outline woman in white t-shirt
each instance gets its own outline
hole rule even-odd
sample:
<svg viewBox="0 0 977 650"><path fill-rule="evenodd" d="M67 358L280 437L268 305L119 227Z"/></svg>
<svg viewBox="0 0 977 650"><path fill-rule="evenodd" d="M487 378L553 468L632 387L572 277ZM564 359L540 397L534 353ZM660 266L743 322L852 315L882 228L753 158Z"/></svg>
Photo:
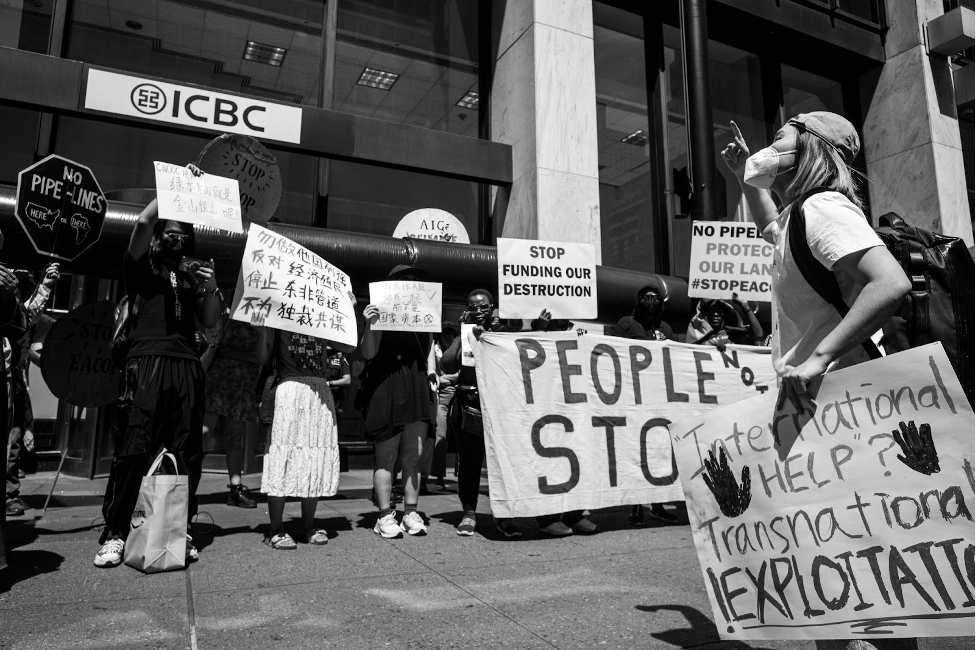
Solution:
<svg viewBox="0 0 977 650"><path fill-rule="evenodd" d="M829 371L868 359L860 344L871 338L894 313L911 286L907 277L869 224L863 212L850 166L860 147L854 126L844 118L831 112L813 112L792 117L777 133L771 145L752 155L735 123L731 123L735 139L722 152L723 159L739 181L752 216L765 239L775 246L772 285L772 360L781 382L781 395L798 406L810 380ZM803 205L807 242L815 259L834 273L850 311L844 318L809 285L799 270L787 242L788 224L792 202L809 190L818 187L831 189L808 198ZM777 195L784 210L778 212L768 189Z"/></svg>
<svg viewBox="0 0 977 650"><path fill-rule="evenodd" d="M831 112L813 112L792 117L777 133L771 145L752 155L738 127L731 122L735 140L722 151L723 160L738 179L753 218L766 240L775 246L772 285L772 360L781 383L780 404L788 398L800 412L809 381L831 370L852 365L868 358L860 344L871 338L894 313L911 286L902 269L867 222L849 166L859 151L859 139L850 121ZM788 223L793 202L813 188L830 188L807 199L802 206L806 225L806 239L814 258L834 274L849 310L844 317L815 291L802 276L788 245ZM856 640L817 640L817 650L878 648L888 650L916 649L916 639ZM778 211L767 189L776 194L784 210Z"/></svg>

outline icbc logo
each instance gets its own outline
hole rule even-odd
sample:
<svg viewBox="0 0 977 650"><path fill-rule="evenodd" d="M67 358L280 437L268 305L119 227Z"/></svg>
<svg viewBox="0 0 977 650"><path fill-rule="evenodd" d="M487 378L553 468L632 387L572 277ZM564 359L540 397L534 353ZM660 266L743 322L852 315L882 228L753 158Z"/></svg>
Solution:
<svg viewBox="0 0 977 650"><path fill-rule="evenodd" d="M133 89L130 97L133 107L142 113L149 115L155 115L163 111L166 106L167 101L166 96L160 88L152 84L143 83L137 86Z"/></svg>

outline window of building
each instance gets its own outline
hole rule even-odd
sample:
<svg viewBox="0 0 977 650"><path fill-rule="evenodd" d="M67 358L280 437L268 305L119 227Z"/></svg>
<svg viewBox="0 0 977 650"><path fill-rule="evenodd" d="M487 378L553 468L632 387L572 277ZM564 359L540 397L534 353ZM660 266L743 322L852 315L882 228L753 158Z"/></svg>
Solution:
<svg viewBox="0 0 977 650"><path fill-rule="evenodd" d="M48 50L52 16L55 0L9 0L0 5L0 46L46 54Z"/></svg>
<svg viewBox="0 0 977 650"><path fill-rule="evenodd" d="M74 0L72 7L66 57L135 73L194 83L280 102L318 106L321 74L323 2L315 0L292 0L270 3L253 0L231 0L219 3L201 3L187 0Z"/></svg>
<svg viewBox="0 0 977 650"><path fill-rule="evenodd" d="M841 82L829 79L782 64L781 69L784 114L780 117L782 121L800 113L806 113L816 111L828 111L843 115L844 113Z"/></svg>
<svg viewBox="0 0 977 650"><path fill-rule="evenodd" d="M709 79L712 102L716 176L716 218L746 221L750 218L737 181L721 161L718 154L733 138L730 122L735 121L748 143L767 143L768 137L763 107L759 56L710 39L709 46ZM664 88L666 169L670 170L673 195L669 205L670 229L672 236L672 274L688 277L689 250L691 239L691 223L690 219L692 184L689 152L681 36L677 27L663 25L665 72Z"/></svg>
<svg viewBox="0 0 977 650"><path fill-rule="evenodd" d="M335 79L330 107L335 110L411 125L475 137L479 136L479 109L483 98L479 97L478 74L479 31L478 2L463 0L396 2L381 0L340 0L337 19Z"/></svg>
<svg viewBox="0 0 977 650"><path fill-rule="evenodd" d="M38 127L40 116L40 112L0 105L0 139L3 143L3 154L0 158L0 183L16 185L19 172L34 163L34 153L37 145Z"/></svg>
<svg viewBox="0 0 977 650"><path fill-rule="evenodd" d="M478 215L479 211L479 184L413 172L384 168L363 164L332 160L328 162L328 205L325 219L320 212L318 226L336 230L391 236L399 221L408 213L421 208L437 208L452 214L464 224L472 243L479 243Z"/></svg>
<svg viewBox="0 0 977 650"><path fill-rule="evenodd" d="M148 199L132 194L134 200L151 200L155 193L155 174L152 164L155 160L179 164L186 164L194 161L212 137L166 132L112 123L65 117L58 121L56 150L59 154L90 167L104 192L117 192L125 190L149 190ZM289 152L273 151L281 171L283 186L282 198L276 215L281 221L303 225L312 225L313 201L314 157Z"/></svg>

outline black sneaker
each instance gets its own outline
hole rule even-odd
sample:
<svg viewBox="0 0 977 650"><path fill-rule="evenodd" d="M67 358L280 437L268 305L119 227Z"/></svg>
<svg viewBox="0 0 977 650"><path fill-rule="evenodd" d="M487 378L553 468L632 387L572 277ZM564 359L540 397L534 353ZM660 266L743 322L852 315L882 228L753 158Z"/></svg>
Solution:
<svg viewBox="0 0 977 650"><path fill-rule="evenodd" d="M644 507L642 504L633 506L631 514L629 516L629 523L633 526L644 526L646 523L645 518Z"/></svg>
<svg viewBox="0 0 977 650"><path fill-rule="evenodd" d="M225 505L234 506L247 509L253 509L257 507L257 502L249 496L250 489L246 486L242 484L236 485L229 485L230 492Z"/></svg>
<svg viewBox="0 0 977 650"><path fill-rule="evenodd" d="M515 539L520 538L524 535L515 523L513 519L506 519L498 519L496 522L496 528L498 532L502 534L505 539Z"/></svg>
<svg viewBox="0 0 977 650"><path fill-rule="evenodd" d="M660 521L667 524L676 524L680 522L679 518L670 513L661 506L657 505L652 507L650 510L649 516L653 519Z"/></svg>
<svg viewBox="0 0 977 650"><path fill-rule="evenodd" d="M19 497L14 497L7 500L5 510L6 516L16 517L24 515L27 507Z"/></svg>

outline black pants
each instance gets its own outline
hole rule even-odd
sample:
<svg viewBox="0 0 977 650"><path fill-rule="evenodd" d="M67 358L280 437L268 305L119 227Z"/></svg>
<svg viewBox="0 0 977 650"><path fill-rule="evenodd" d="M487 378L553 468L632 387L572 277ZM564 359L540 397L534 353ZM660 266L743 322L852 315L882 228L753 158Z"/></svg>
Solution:
<svg viewBox="0 0 977 650"><path fill-rule="evenodd" d="M129 523L137 500L142 478L162 448L174 453L181 472L188 476L189 488L188 523L197 513L196 490L200 480L203 456L202 447L202 426L204 410L204 372L198 360L172 357L143 356L129 359L126 370L126 396L120 405L114 457L103 505L105 524L101 542L114 534L126 539L129 531Z"/></svg>
<svg viewBox="0 0 977 650"><path fill-rule="evenodd" d="M484 440L483 436L458 430L455 436L459 463L458 478L458 491L462 507L465 512L474 512L477 506L481 477L481 472L486 453Z"/></svg>

